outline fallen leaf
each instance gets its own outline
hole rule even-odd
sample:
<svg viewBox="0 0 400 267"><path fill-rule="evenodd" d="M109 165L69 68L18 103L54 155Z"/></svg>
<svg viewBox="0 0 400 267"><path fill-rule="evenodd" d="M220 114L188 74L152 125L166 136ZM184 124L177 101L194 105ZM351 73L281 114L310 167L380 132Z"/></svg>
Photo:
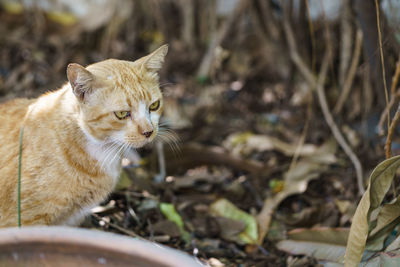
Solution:
<svg viewBox="0 0 400 267"><path fill-rule="evenodd" d="M186 242L190 242L190 234L184 229L184 225L183 221L181 217L176 210L173 204L169 203L160 203L160 210L163 215L170 221L175 223L178 227L180 231L182 239Z"/></svg>
<svg viewBox="0 0 400 267"><path fill-rule="evenodd" d="M400 249L396 249L398 250L387 252L383 252L377 253L366 262L361 264L364 267L387 266L400 266Z"/></svg>
<svg viewBox="0 0 400 267"><path fill-rule="evenodd" d="M335 202L335 204L338 208L340 212L340 213L344 214L348 211L351 206L351 202L347 200L343 200L335 199L334 204Z"/></svg>
<svg viewBox="0 0 400 267"><path fill-rule="evenodd" d="M319 228L305 229L297 229L293 230L288 233L288 240L281 241L276 245L279 249L294 255L306 255L310 257L313 257L320 261L326 261L330 263L342 264L344 259L346 242L348 236L349 230L348 228L337 228L317 227Z"/></svg>
<svg viewBox="0 0 400 267"><path fill-rule="evenodd" d="M223 146L227 149L232 151L232 154L243 154L248 155L255 151L262 152L275 150L280 152L287 156L293 156L298 148L298 144L293 142L293 144L282 141L275 137L264 135L256 135L249 132L244 132L242 133L236 133L231 135L223 142ZM303 144L298 152L299 156L308 157L314 157L315 161L331 163L337 162L334 154L337 146L335 141L332 139L319 147L312 144Z"/></svg>
<svg viewBox="0 0 400 267"><path fill-rule="evenodd" d="M191 188L195 187L196 184L200 183L204 183L209 185L216 184L221 184L224 180L225 182L230 175L231 177L231 174L227 169L223 168L222 171L215 171L215 173L209 173L206 168L205 172L196 173L192 173L188 172L183 176L179 177L174 177L173 183L173 187L175 190L183 188Z"/></svg>
<svg viewBox="0 0 400 267"><path fill-rule="evenodd" d="M232 151L233 154L243 154L247 155L255 151L261 152L266 151L276 150L282 153L287 156L292 156L296 150L298 144L292 144L284 142L275 137L264 135L256 135L249 132L242 133L236 133L229 136L223 143L224 147ZM317 150L317 146L309 144L304 144L300 151L300 155L309 155L313 153Z"/></svg>
<svg viewBox="0 0 400 267"><path fill-rule="evenodd" d="M161 220L163 221L159 221L151 226L152 230L157 234L165 234L171 237L179 237L181 234L179 227L173 222L168 220Z"/></svg>
<svg viewBox="0 0 400 267"><path fill-rule="evenodd" d="M224 217L215 217L215 219L219 227L219 234L223 239L233 241L240 244L245 243L240 239L239 234L245 230L246 226L246 224L242 221L235 220Z"/></svg>
<svg viewBox="0 0 400 267"><path fill-rule="evenodd" d="M294 240L312 241L315 242L327 243L346 246L349 233L349 228L341 228L319 227L315 227L308 229L303 228L301 229L295 229L288 232L288 238Z"/></svg>
<svg viewBox="0 0 400 267"><path fill-rule="evenodd" d="M284 186L283 190L276 194L272 196L265 199L263 207L257 217L257 220L259 227L260 232L259 236L258 243L261 244L265 236L268 232L273 213L280 203L290 195L303 193L307 188L308 182L319 177L319 175L327 169L327 165L316 162L314 162L314 159L305 159L300 160L295 166L284 175Z"/></svg>
<svg viewBox="0 0 400 267"><path fill-rule="evenodd" d="M277 244L277 248L288 253L295 255L308 255L322 261L327 261L341 264L343 261L346 248L343 244L343 246L333 244L329 244L316 242L303 241L283 240Z"/></svg>
<svg viewBox="0 0 400 267"><path fill-rule="evenodd" d="M239 221L244 222L246 226L244 230L238 236L244 243L249 244L255 244L257 240L258 236L257 223L255 218L251 215L237 208L234 204L229 201L225 199L220 199L211 204L210 209L211 214L217 216L225 217L230 219Z"/></svg>

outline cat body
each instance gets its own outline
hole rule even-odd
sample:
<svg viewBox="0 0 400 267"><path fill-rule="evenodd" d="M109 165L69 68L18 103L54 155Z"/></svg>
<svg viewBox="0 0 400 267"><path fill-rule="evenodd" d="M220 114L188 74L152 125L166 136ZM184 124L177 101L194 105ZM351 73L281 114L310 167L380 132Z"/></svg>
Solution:
<svg viewBox="0 0 400 267"><path fill-rule="evenodd" d="M21 218L22 226L31 225L76 225L81 221L91 208L106 198L116 184L121 170L121 158L125 150L131 147L138 148L152 141L158 133L158 121L162 111L162 97L159 87L157 71L160 69L167 51L167 46L162 46L153 53L134 62L111 59L93 64L85 68L77 64L69 64L67 72L69 82L60 89L43 95L37 99L15 99L0 105L0 227L17 226L17 185L20 129L23 128L21 182Z"/></svg>

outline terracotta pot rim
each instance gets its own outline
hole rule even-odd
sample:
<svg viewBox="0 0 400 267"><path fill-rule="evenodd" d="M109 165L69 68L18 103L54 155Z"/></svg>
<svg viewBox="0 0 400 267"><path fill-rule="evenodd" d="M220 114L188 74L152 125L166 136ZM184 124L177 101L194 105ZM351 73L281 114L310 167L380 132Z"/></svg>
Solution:
<svg viewBox="0 0 400 267"><path fill-rule="evenodd" d="M34 243L55 244L71 244L89 247L107 251L126 254L132 256L150 259L156 264L171 266L185 266L189 267L193 266L204 266L196 259L180 251L155 243L148 241L106 232L78 228L59 226L39 226L35 227L9 228L0 229L0 247L13 245Z"/></svg>

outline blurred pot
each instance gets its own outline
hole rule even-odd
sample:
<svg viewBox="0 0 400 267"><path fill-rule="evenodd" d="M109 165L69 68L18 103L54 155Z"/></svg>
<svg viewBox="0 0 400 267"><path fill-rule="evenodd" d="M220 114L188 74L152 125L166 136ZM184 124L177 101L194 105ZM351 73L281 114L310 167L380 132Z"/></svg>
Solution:
<svg viewBox="0 0 400 267"><path fill-rule="evenodd" d="M55 266L59 267L70 266L83 266L87 267L100 266L161 267L173 266L196 267L203 265L191 257L181 252L158 244L114 234L99 231L65 227L25 227L21 228L10 228L0 229L0 266Z"/></svg>

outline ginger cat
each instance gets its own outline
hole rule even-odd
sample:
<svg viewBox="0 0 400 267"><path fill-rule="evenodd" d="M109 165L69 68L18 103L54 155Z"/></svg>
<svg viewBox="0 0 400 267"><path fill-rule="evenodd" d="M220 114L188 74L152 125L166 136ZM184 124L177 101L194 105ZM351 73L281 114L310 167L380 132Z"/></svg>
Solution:
<svg viewBox="0 0 400 267"><path fill-rule="evenodd" d="M75 225L81 222L90 209L105 199L115 186L121 170L121 156L125 150L131 147L138 148L152 141L158 133L158 123L163 107L162 95L159 88L158 74L168 50L166 44L149 55L133 62L111 59L90 65L85 68L77 64L69 64L67 70L68 82L59 90L45 94L36 99L16 99L0 105L0 227L17 226L17 183L20 127L24 127L21 180L21 226L34 225Z"/></svg>

